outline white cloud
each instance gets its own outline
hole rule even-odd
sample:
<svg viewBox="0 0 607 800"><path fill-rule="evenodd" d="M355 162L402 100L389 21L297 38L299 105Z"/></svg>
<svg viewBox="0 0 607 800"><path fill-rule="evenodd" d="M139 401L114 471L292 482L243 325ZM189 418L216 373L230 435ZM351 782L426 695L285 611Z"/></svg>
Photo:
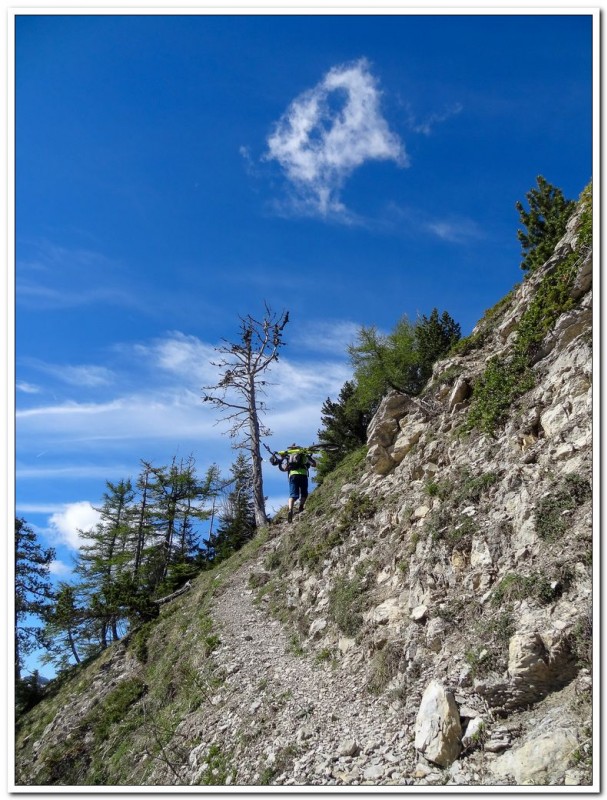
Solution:
<svg viewBox="0 0 607 800"><path fill-rule="evenodd" d="M268 386L268 394L271 399L271 405L283 404L288 409L312 402L321 403L325 400L327 396L339 392L345 381L351 378L351 370L346 363L339 361L327 361L291 362L283 357L268 378L275 381L274 385Z"/></svg>
<svg viewBox="0 0 607 800"><path fill-rule="evenodd" d="M304 330L296 332L296 339L298 346L303 349L336 354L346 360L348 346L356 341L360 325L347 321L332 322L322 321L313 321L305 326Z"/></svg>
<svg viewBox="0 0 607 800"><path fill-rule="evenodd" d="M198 388L202 382L215 380L218 370L210 363L218 358L218 354L213 345L205 343L196 337L177 331L172 331L164 338L154 340L150 345L137 345L136 351L150 360L154 368L159 368L187 379L188 384L195 384Z"/></svg>
<svg viewBox="0 0 607 800"><path fill-rule="evenodd" d="M432 113L425 119L420 122L417 121L409 108L409 126L413 132L426 135L430 135L436 125L444 122L454 116L458 115L463 109L462 103L456 103L440 113Z"/></svg>
<svg viewBox="0 0 607 800"><path fill-rule="evenodd" d="M41 392L41 388L38 386L24 381L20 381L15 384L16 390L27 394L37 394Z"/></svg>
<svg viewBox="0 0 607 800"><path fill-rule="evenodd" d="M146 394L128 395L103 403L81 403L73 401L51 406L41 406L16 412L17 431L24 442L27 436L36 437L38 444L59 448L67 442L103 440L134 440L169 439L184 436L191 440L215 439L220 435L212 429L214 421L205 408L199 395L185 388L177 388L165 391L152 389Z"/></svg>
<svg viewBox="0 0 607 800"><path fill-rule="evenodd" d="M427 230L442 240L457 244L463 244L473 240L481 239L483 235L480 228L475 222L465 219L451 219L447 220L439 220L428 222L425 226Z"/></svg>
<svg viewBox="0 0 607 800"><path fill-rule="evenodd" d="M69 385L93 388L111 384L115 378L114 373L106 367L95 365L65 365L46 363L40 361L36 359L24 359L23 363L30 367L53 377Z"/></svg>
<svg viewBox="0 0 607 800"><path fill-rule="evenodd" d="M132 467L109 465L71 464L73 465L58 465L35 467L16 467L15 474L16 480L33 479L40 479L55 480L77 478L91 478L108 479L114 476L122 477L132 471ZM36 513L42 513L45 509L37 508L34 503L30 510ZM23 506L18 506L26 513L28 512Z"/></svg>
<svg viewBox="0 0 607 800"><path fill-rule="evenodd" d="M56 577L60 577L68 575L72 573L72 567L59 560L53 560L49 565L49 570L50 574Z"/></svg>
<svg viewBox="0 0 607 800"><path fill-rule="evenodd" d="M78 533L79 529L85 533L92 531L100 520L100 514L93 507L89 501L81 501L66 505L62 511L54 513L49 519L50 529L50 535L55 538L57 544L63 544L77 550L83 541Z"/></svg>
<svg viewBox="0 0 607 800"><path fill-rule="evenodd" d="M268 140L268 152L266 158L277 160L305 205L324 216L333 213L341 214L346 210L340 199L340 192L346 178L357 168L369 160L392 160L401 166L406 166L408 161L404 147L397 135L391 131L380 109L380 90L365 58L354 63L333 67L321 82L295 99L278 122Z"/></svg>

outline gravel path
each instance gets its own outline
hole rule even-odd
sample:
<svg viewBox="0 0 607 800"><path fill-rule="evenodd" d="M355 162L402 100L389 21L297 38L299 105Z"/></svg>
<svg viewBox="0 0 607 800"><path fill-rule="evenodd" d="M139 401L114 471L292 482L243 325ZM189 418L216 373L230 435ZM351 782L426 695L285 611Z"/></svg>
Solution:
<svg viewBox="0 0 607 800"><path fill-rule="evenodd" d="M223 689L228 711L221 724L223 735L231 736L236 752L246 750L248 769L240 766L235 782L239 785L266 783L282 785L410 785L416 760L411 743L411 735L401 712L369 693L356 673L293 651L282 625L254 602L254 593L248 586L249 575L259 566L254 563L245 565L235 574L217 599L213 615L222 644L214 653L215 662L227 677Z"/></svg>

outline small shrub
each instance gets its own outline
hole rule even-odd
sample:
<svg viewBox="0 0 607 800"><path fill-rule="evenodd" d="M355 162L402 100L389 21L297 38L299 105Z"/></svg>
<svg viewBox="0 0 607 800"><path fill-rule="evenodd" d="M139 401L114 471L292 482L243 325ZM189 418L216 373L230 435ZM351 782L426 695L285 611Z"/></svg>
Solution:
<svg viewBox="0 0 607 800"><path fill-rule="evenodd" d="M148 659L148 643L150 635L156 623L155 621L145 623L134 633L129 642L129 649L141 664L146 664Z"/></svg>
<svg viewBox="0 0 607 800"><path fill-rule="evenodd" d="M330 648L323 648L315 655L315 660L319 663L323 663L331 660L333 656L332 652Z"/></svg>
<svg viewBox="0 0 607 800"><path fill-rule="evenodd" d="M540 604L547 604L555 598L555 591L552 587L550 579L541 573L534 573L528 576L524 576L514 573L508 573L500 582L495 589L490 602L495 607L499 607L505 602L510 602L534 597Z"/></svg>
<svg viewBox="0 0 607 800"><path fill-rule="evenodd" d="M337 528L341 533L345 533L355 524L370 518L376 513L377 508L376 501L367 495L355 491L351 493L344 507L341 511Z"/></svg>
<svg viewBox="0 0 607 800"><path fill-rule="evenodd" d="M305 652L302 646L300 637L294 632L290 637L289 642L287 648L288 652L299 657L303 656Z"/></svg>
<svg viewBox="0 0 607 800"><path fill-rule="evenodd" d="M453 482L448 480L438 482L432 481L428 481L425 486L426 494L431 497L436 497L442 500L447 499L453 491Z"/></svg>
<svg viewBox="0 0 607 800"><path fill-rule="evenodd" d="M352 636L356 635L362 626L363 621L362 614L364 607L364 589L361 580L357 577L351 580L343 577L338 577L329 593L329 613L332 619L344 634Z"/></svg>
<svg viewBox="0 0 607 800"><path fill-rule="evenodd" d="M147 690L146 685L138 678L128 678L120 683L94 710L88 719L97 740L106 739L112 726L123 721L129 707L138 701Z"/></svg>
<svg viewBox="0 0 607 800"><path fill-rule="evenodd" d="M506 360L495 355L489 361L483 374L474 385L472 401L466 424L466 430L477 428L486 434L493 435L496 428L504 422L514 401L520 396L535 386L535 378L526 360L519 356Z"/></svg>
<svg viewBox="0 0 607 800"><path fill-rule="evenodd" d="M264 561L264 566L269 570L276 570L281 564L281 558L279 553L276 550L270 553L266 557Z"/></svg>
<svg viewBox="0 0 607 800"><path fill-rule="evenodd" d="M498 475L493 472L488 472L476 477L469 477L465 479L460 493L458 499L458 503L467 502L478 503L484 493L498 481Z"/></svg>
<svg viewBox="0 0 607 800"><path fill-rule="evenodd" d="M575 625L570 635L570 645L578 665L582 668L591 669L593 661L593 626L591 614L587 614L581 617Z"/></svg>
<svg viewBox="0 0 607 800"><path fill-rule="evenodd" d="M230 769L231 754L223 752L218 744L212 744L209 749L204 761L205 766L198 781L198 785L221 786L225 785L228 777L234 778L236 773L236 769Z"/></svg>
<svg viewBox="0 0 607 800"><path fill-rule="evenodd" d="M465 656L467 663L472 667L473 675L476 677L487 674L492 671L502 672L507 665L509 641L515 631L515 624L510 606L505 606L501 613L488 617L481 617L474 627L474 632L480 644L468 650Z"/></svg>
<svg viewBox="0 0 607 800"><path fill-rule="evenodd" d="M368 683L367 687L370 692L374 694L380 694L397 674L404 658L403 643L395 641L390 641L373 657L373 673Z"/></svg>
<svg viewBox="0 0 607 800"><path fill-rule="evenodd" d="M571 524L569 513L582 504L590 497L592 492L590 484L587 480L577 475L568 475L562 482L559 489L541 500L535 511L535 525L538 536L545 541L552 542L562 537Z"/></svg>

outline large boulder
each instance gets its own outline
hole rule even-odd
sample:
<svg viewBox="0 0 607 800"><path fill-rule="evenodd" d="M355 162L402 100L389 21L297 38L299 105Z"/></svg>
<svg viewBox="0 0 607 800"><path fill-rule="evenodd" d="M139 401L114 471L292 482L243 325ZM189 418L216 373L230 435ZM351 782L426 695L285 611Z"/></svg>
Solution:
<svg viewBox="0 0 607 800"><path fill-rule="evenodd" d="M432 681L424 692L416 719L415 730L415 748L429 761L443 767L448 766L456 760L460 753L462 731L459 713L453 694L449 691L438 681Z"/></svg>
<svg viewBox="0 0 607 800"><path fill-rule="evenodd" d="M503 779L509 777L513 779L517 785L553 785L560 782L563 778L568 764L578 745L578 739L575 730L558 729L531 739L520 747L507 752L498 758L491 766L491 770L496 777Z"/></svg>

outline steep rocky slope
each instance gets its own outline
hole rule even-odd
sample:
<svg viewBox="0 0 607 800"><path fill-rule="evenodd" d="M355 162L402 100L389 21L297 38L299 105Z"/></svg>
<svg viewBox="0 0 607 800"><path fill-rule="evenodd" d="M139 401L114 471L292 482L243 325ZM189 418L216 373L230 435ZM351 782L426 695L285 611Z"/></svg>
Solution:
<svg viewBox="0 0 607 800"><path fill-rule="evenodd" d="M349 457L311 496L305 512L289 526L282 515L243 550L193 583L192 589L164 606L160 618L138 630L60 684L23 721L16 740L17 785L317 785L591 785L592 773L592 250L589 243L589 208L582 202L553 258L494 307L448 359L436 364L432 380L421 398L387 395L370 427L368 447Z"/></svg>

